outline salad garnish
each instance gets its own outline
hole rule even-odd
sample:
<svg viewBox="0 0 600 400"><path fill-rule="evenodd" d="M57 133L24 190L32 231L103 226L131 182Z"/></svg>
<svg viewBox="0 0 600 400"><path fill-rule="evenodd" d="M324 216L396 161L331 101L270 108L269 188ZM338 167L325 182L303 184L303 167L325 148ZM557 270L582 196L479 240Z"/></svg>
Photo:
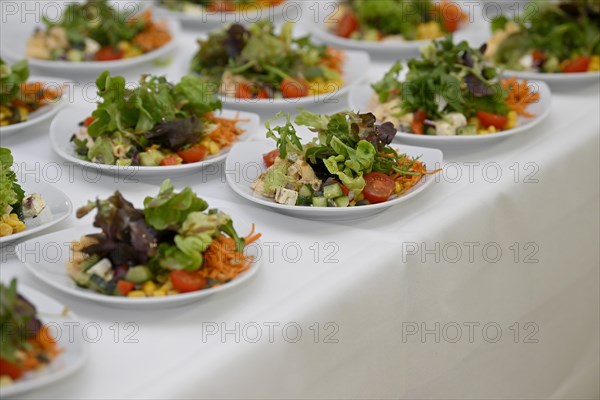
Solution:
<svg viewBox="0 0 600 400"><path fill-rule="evenodd" d="M487 43L485 57L499 66L510 70L546 73L570 73L600 71L600 6L599 2L561 1L560 5L549 3L544 4L538 3L537 12L524 14L518 18L511 20L504 16L498 16L492 22L493 35Z"/></svg>
<svg viewBox="0 0 600 400"><path fill-rule="evenodd" d="M253 257L244 254L244 248L262 236L253 230L245 237L239 236L229 215L215 209L208 210L208 203L200 198L188 186L180 192L175 191L169 180L165 180L156 197L145 197L143 209L136 208L117 191L105 201L98 199L77 210L77 217L81 218L96 209L94 226L102 229L101 233L82 236L80 240L71 243L72 257L66 267L69 274L77 285L105 295L136 297L156 297L196 291L213 287L227 283L252 266Z"/></svg>
<svg viewBox="0 0 600 400"><path fill-rule="evenodd" d="M8 236L26 230L26 225L24 221L27 218L35 218L45 209L46 203L42 196L37 193L26 195L24 191L17 181L16 174L12 169L13 159L11 152L8 148L0 147L0 237Z"/></svg>
<svg viewBox="0 0 600 400"><path fill-rule="evenodd" d="M539 100L540 94L526 81L519 82L515 79L501 79L497 69L485 61L480 49L473 49L464 41L457 44L453 43L452 37L448 36L421 48L421 59L410 59L407 64L408 70L404 79L399 78L404 67L399 61L391 67L382 80L371 85L375 92L370 103L370 108L380 121L389 121L406 133L449 136L486 134L514 128L518 122L519 115L526 117L534 116L525 110L528 105Z"/></svg>
<svg viewBox="0 0 600 400"><path fill-rule="evenodd" d="M17 287L17 282L14 278L8 286L0 282L0 326L2 334L0 338L0 387L9 385L23 377L25 373L45 368L61 351L57 346L56 341L48 327L40 321L35 306L19 293Z"/></svg>
<svg viewBox="0 0 600 400"><path fill-rule="evenodd" d="M156 21L152 19L152 10L148 9L130 18L129 13L121 11L112 7L107 0L89 0L83 4L73 3L67 6L60 20L54 21L44 17L43 21L45 28L36 30L27 42L26 57L45 60L65 60L73 62L92 61L110 61L135 57L160 48L171 40L171 35L165 21Z"/></svg>
<svg viewBox="0 0 600 400"><path fill-rule="evenodd" d="M286 0L159 0L159 4L171 10L193 14L200 14L204 12L214 13L219 12L241 12L277 6Z"/></svg>
<svg viewBox="0 0 600 400"><path fill-rule="evenodd" d="M339 4L334 14L329 16L326 21L327 29L331 32L340 37L357 40L374 41L408 41L434 39L456 31L461 23L469 17L456 3L445 0L437 4L430 0L379 0L375 1L367 0L343 0Z"/></svg>
<svg viewBox="0 0 600 400"><path fill-rule="evenodd" d="M293 206L338 207L359 206L388 201L401 195L417 184L423 176L438 171L428 171L424 163L405 154L399 153L389 145L397 132L391 123L376 124L375 115L368 113L342 112L330 115L320 115L304 110L293 120L295 124L307 127L318 135L313 141L302 145L288 114L279 114L266 123L267 136L277 142L277 149L264 155L263 159L268 168L251 186L257 194L273 199L278 203ZM283 116L287 117L284 125L272 127L272 122Z"/></svg>
<svg viewBox="0 0 600 400"><path fill-rule="evenodd" d="M120 76L112 76L106 71L98 77L96 84L102 100L90 117L81 122L79 131L72 136L71 141L74 145L76 154L87 161L103 164L125 166L169 166L202 161L209 155L218 154L224 147L231 146L244 131L236 125L244 120L238 118L230 119L217 116L215 112L221 109L221 102L215 95L210 84L197 76L189 75L183 77L179 83L175 84L168 82L165 77L144 75L139 79L139 85L134 88L127 88L125 78Z"/></svg>
<svg viewBox="0 0 600 400"><path fill-rule="evenodd" d="M313 43L309 36L296 39L292 38L293 24L287 23L282 26L280 34L275 33L274 25L265 19L252 25L247 29L242 25L234 24L225 29L210 33L207 39L198 40L200 48L192 62L191 71L209 78L220 86L219 92L224 95L241 99L294 98L319 95L336 91L343 85L342 71L344 58L342 52L326 46Z"/></svg>
<svg viewBox="0 0 600 400"><path fill-rule="evenodd" d="M46 87L44 82L28 81L29 75L29 68L27 60L22 60L10 66L0 58L0 126L6 126L26 121L31 113L55 100L60 96L56 88Z"/></svg>

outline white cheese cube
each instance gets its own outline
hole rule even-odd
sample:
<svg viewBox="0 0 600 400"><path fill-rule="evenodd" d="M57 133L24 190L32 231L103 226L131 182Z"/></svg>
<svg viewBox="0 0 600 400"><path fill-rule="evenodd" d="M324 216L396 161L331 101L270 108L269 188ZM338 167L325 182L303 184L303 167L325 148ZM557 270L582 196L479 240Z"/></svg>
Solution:
<svg viewBox="0 0 600 400"><path fill-rule="evenodd" d="M295 205L298 197L298 192L290 189L282 188L284 187L280 187L276 189L275 197L275 201L278 203L288 205Z"/></svg>
<svg viewBox="0 0 600 400"><path fill-rule="evenodd" d="M34 193L25 197L22 202L23 214L25 218L31 218L35 217L40 214L42 210L46 207L46 203L42 196L38 193Z"/></svg>

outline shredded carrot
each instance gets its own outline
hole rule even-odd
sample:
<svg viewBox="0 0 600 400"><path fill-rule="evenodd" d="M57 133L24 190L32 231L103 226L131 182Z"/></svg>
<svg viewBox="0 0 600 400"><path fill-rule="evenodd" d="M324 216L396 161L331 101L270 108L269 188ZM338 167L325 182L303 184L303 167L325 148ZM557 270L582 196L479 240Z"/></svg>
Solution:
<svg viewBox="0 0 600 400"><path fill-rule="evenodd" d="M30 371L36 369L44 364L43 359L51 360L61 353L61 351L58 347L49 329L46 325L42 325L36 335L28 340L29 347L25 352L25 356L22 362L22 367L24 371Z"/></svg>
<svg viewBox="0 0 600 400"><path fill-rule="evenodd" d="M323 64L328 67L341 73L342 71L345 56L343 51L329 47L328 47L326 51L326 56L323 60Z"/></svg>
<svg viewBox="0 0 600 400"><path fill-rule="evenodd" d="M144 21L146 25L143 30L136 35L133 39L133 43L140 47L145 53L161 47L171 40L171 35L166 24L164 21L156 22L152 21L152 9L148 9L140 15L132 18L131 23L133 23L139 18Z"/></svg>
<svg viewBox="0 0 600 400"><path fill-rule="evenodd" d="M234 278L249 268L254 260L252 256L245 255L236 251L236 245L234 240L228 236L218 235L208 248L204 255L204 266L199 272L203 278L222 282L226 282ZM251 232L244 238L246 246L252 243L260 238L261 234L255 232L255 227L253 223Z"/></svg>
<svg viewBox="0 0 600 400"><path fill-rule="evenodd" d="M505 101L508 107L519 114L528 117L533 117L534 115L526 111L527 106L531 103L533 103L539 100L540 96L539 92L532 92L527 80L524 80L519 82L515 76L511 78L503 79L501 82L504 89L508 89L509 91Z"/></svg>
<svg viewBox="0 0 600 400"><path fill-rule="evenodd" d="M13 101L14 105L24 107L31 112L58 98L60 94L56 87L46 87L45 82L31 81L21 83L20 90L20 98Z"/></svg>
<svg viewBox="0 0 600 400"><path fill-rule="evenodd" d="M218 144L221 147L231 146L234 142L238 140L238 136L245 132L241 128L237 127L237 123L242 122L247 122L247 119L240 119L238 114L235 119L230 119L217 117L211 113L206 114L206 119L215 124L216 128L207 137Z"/></svg>
<svg viewBox="0 0 600 400"><path fill-rule="evenodd" d="M424 175L430 175L438 173L441 169L441 168L431 171L427 171L425 164L420 161L416 160L409 169L409 171L417 173L417 175L411 175L398 173L394 173L391 177L393 178L395 182L399 184L402 188L401 192L407 191L418 183Z"/></svg>

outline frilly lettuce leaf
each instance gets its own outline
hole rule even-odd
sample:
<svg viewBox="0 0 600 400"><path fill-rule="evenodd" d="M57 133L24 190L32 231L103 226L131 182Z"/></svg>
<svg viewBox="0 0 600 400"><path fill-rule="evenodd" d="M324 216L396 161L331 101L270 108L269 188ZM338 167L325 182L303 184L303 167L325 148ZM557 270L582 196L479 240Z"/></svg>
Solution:
<svg viewBox="0 0 600 400"><path fill-rule="evenodd" d="M189 214L206 210L208 206L207 202L196 195L190 187L185 187L180 193L175 193L174 188L171 184L169 179L162 184L157 196L153 198L149 196L144 199L144 212L147 223L156 229L161 230L167 229L178 230L187 218Z"/></svg>

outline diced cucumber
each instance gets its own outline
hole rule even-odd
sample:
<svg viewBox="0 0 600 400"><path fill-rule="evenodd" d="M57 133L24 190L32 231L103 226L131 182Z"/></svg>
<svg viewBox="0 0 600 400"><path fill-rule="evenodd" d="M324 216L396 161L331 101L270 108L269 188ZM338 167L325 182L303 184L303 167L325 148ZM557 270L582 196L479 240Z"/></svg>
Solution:
<svg viewBox="0 0 600 400"><path fill-rule="evenodd" d="M81 263L80 266L81 271L86 271L100 261L100 256L96 255L92 255Z"/></svg>
<svg viewBox="0 0 600 400"><path fill-rule="evenodd" d="M87 288L89 283L90 277L90 275L84 272L78 272L77 274L72 277L72 278L77 285L84 288Z"/></svg>
<svg viewBox="0 0 600 400"><path fill-rule="evenodd" d="M302 206L310 206L312 203L312 190L309 185L304 185L300 188L298 197L295 205Z"/></svg>
<svg viewBox="0 0 600 400"><path fill-rule="evenodd" d="M68 51L66 56L68 61L75 62L80 62L84 60L84 55L83 51L75 49L72 49Z"/></svg>
<svg viewBox="0 0 600 400"><path fill-rule="evenodd" d="M327 207L327 199L324 197L313 197L312 200L312 205L315 207Z"/></svg>
<svg viewBox="0 0 600 400"><path fill-rule="evenodd" d="M139 265L130 268L125 276L125 280L133 283L140 284L152 279L153 275L151 271L147 266L143 265Z"/></svg>
<svg viewBox="0 0 600 400"><path fill-rule="evenodd" d="M348 196L341 196L334 199L336 206L337 207L348 207L349 203L350 203L349 198Z"/></svg>
<svg viewBox="0 0 600 400"><path fill-rule="evenodd" d="M344 195L340 185L337 183L333 183L328 185L324 186L323 190L324 196L327 199L333 199Z"/></svg>
<svg viewBox="0 0 600 400"><path fill-rule="evenodd" d="M456 135L476 135L477 133L477 129L475 125L465 125L467 126L462 126L457 128L456 131Z"/></svg>
<svg viewBox="0 0 600 400"><path fill-rule="evenodd" d="M116 285L113 281L107 281L102 277L96 274L92 274L89 279L88 284L88 288L100 293L112 295L115 291Z"/></svg>

